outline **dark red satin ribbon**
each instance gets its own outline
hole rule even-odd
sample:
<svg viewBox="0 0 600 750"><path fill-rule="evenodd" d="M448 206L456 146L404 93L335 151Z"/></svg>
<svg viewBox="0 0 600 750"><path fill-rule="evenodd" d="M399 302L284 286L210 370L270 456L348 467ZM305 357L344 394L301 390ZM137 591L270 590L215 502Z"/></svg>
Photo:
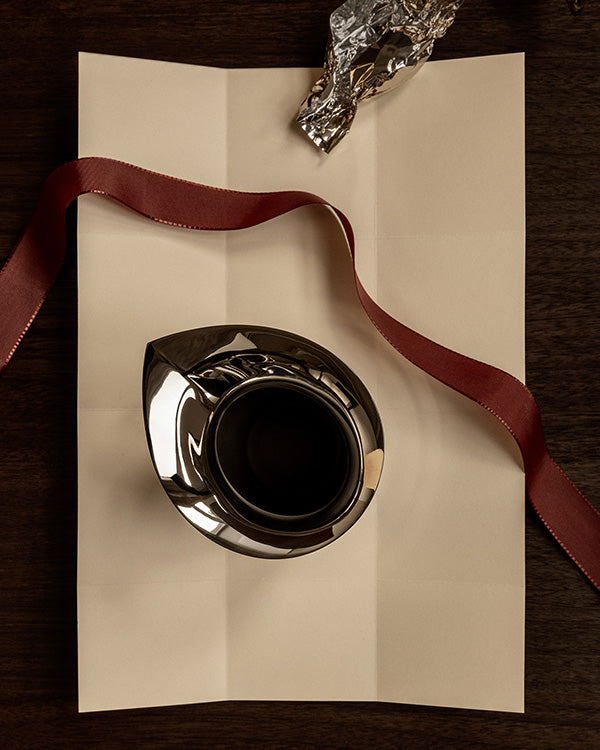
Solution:
<svg viewBox="0 0 600 750"><path fill-rule="evenodd" d="M321 204L332 209L343 226L354 261L354 239L350 223L343 213L318 196L306 192L245 193L209 187L162 175L114 160L92 157L68 163L55 170L45 183L33 217L12 254L0 272L0 371L6 366L49 292L63 264L66 248L64 213L76 196L86 193L102 194L155 221L192 229L227 230L251 227L304 205ZM497 417L517 441L523 456L528 497L537 514L559 544L595 586L600 591L600 515L554 462L546 448L540 413L533 396L523 384L508 373L450 350L418 334L387 314L365 291L355 271L355 281L360 300L371 321L396 350L424 371L478 403Z"/></svg>

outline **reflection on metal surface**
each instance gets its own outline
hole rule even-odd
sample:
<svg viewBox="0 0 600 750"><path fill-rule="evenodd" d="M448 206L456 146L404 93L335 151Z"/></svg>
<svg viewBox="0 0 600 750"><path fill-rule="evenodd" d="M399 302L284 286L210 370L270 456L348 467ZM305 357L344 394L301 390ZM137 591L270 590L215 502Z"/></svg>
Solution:
<svg viewBox="0 0 600 750"><path fill-rule="evenodd" d="M147 344L143 386L145 426L154 466L166 492L186 519L209 538L232 550L259 557L291 557L311 552L335 540L359 518L371 499L379 479L383 458L382 428L377 411L364 385L338 358L315 343L289 333L273 329L245 326L217 326L175 334Z"/></svg>
<svg viewBox="0 0 600 750"><path fill-rule="evenodd" d="M301 106L297 121L312 141L327 153L347 134L354 119L359 101L375 96L401 84L414 73L431 54L435 40L445 34L463 0L348 0L332 12L330 19L330 31L323 74L315 83Z"/></svg>
<svg viewBox="0 0 600 750"><path fill-rule="evenodd" d="M383 462L383 450L379 449L376 449L365 456L364 463L365 463L364 476L364 486L371 489L375 490L379 481L379 478L381 474Z"/></svg>

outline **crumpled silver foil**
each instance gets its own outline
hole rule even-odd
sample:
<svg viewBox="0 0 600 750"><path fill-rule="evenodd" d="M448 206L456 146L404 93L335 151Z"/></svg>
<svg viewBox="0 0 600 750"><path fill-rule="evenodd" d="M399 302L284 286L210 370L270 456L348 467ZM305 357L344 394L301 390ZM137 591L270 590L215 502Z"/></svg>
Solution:
<svg viewBox="0 0 600 750"><path fill-rule="evenodd" d="M431 54L435 40L445 34L463 0L399 0L393 3L381 0L347 0L330 15L330 32L323 75L318 79L302 104L297 120L300 126L319 148L328 153L347 133L354 119L359 101L371 97L395 87L410 77Z"/></svg>

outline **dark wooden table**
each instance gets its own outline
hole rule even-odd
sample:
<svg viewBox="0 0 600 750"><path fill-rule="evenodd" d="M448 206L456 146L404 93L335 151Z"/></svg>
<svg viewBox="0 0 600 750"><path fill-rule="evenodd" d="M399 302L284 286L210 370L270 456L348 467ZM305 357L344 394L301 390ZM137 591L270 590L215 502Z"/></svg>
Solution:
<svg viewBox="0 0 600 750"><path fill-rule="evenodd" d="M0 381L0 492L2 512L0 534L0 746L8 748L149 747L397 748L401 747L600 748L600 597L551 540L531 511L527 510L526 714L520 715L371 703L224 703L78 715L77 710L76 629L76 277L74 241L70 259L53 292ZM542 408L552 454L592 502L600 506L600 379L598 375L600 264L600 163L600 2L591 0L581 15L571 17L564 0L467 0L449 34L437 44L434 59L526 51L527 224L527 379ZM45 0L3 0L0 7L1 73L0 261L8 254L31 213L43 179L53 168L76 155L77 50L223 66L320 66L329 14L338 2L230 0Z"/></svg>

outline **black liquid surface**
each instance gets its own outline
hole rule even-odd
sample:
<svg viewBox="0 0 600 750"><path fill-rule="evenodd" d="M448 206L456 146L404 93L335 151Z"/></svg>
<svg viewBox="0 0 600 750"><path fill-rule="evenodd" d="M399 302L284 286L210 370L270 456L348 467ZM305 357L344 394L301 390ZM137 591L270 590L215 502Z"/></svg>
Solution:
<svg viewBox="0 0 600 750"><path fill-rule="evenodd" d="M224 408L217 421L215 432L215 445L218 467L223 479L235 491L234 504L248 505L260 514L274 514L290 519L324 512L327 516L337 513L340 500L348 496L348 484L356 474L356 447L348 426L327 402L303 389L271 383L242 392Z"/></svg>

